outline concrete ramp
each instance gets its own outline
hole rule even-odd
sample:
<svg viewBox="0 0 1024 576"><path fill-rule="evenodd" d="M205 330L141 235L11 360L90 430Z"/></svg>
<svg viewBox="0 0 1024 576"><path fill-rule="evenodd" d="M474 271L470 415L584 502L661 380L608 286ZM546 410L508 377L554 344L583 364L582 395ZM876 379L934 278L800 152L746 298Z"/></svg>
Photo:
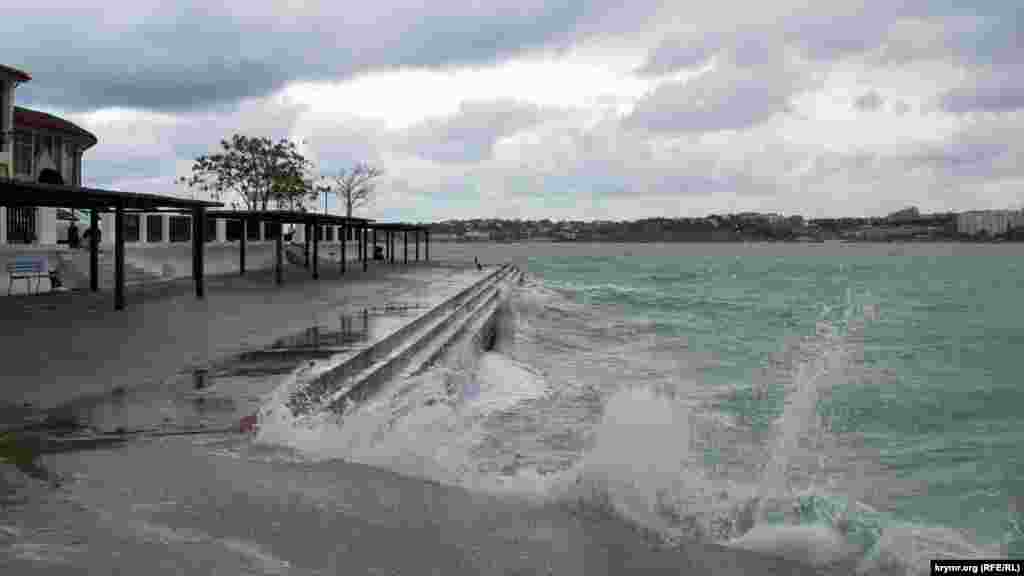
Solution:
<svg viewBox="0 0 1024 576"><path fill-rule="evenodd" d="M323 410L342 412L351 404L362 402L375 393L386 382L414 374L441 357L453 341L465 336L479 334L481 339L510 286L522 275L514 265L503 265L473 284L336 365L297 385L287 401L288 408L297 416Z"/></svg>

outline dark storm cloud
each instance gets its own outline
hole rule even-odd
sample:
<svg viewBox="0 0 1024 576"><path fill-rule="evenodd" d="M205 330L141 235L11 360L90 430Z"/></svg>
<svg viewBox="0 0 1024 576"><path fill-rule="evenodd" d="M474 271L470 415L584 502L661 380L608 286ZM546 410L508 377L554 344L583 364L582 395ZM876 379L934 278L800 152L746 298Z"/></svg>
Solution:
<svg viewBox="0 0 1024 576"><path fill-rule="evenodd" d="M239 3L234 9L203 2L168 3L148 6L143 3L84 9L73 3L62 4L15 8L0 21L0 49L5 63L28 70L35 78L19 90L19 101L76 111L118 106L173 111L203 108L266 95L291 81L342 79L363 71L407 66L432 67L491 63L529 50L570 45L578 34L592 34L615 24L614 3L577 0L553 3L525 0L474 5L461 2L412 3L408 2L324 3L310 9L304 5L273 8Z"/></svg>

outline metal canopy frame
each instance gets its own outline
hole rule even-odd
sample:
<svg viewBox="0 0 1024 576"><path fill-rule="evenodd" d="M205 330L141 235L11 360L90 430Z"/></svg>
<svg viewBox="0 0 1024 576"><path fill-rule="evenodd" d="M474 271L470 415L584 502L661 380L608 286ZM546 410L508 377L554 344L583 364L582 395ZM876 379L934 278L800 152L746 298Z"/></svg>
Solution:
<svg viewBox="0 0 1024 576"><path fill-rule="evenodd" d="M165 212L191 213L193 222L192 246L193 258L193 274L196 296L202 300L205 294L203 272L205 213L209 207L222 207L222 203L159 195L117 191L85 187L38 183L7 178L0 178L0 206L11 207L51 207L90 210L90 228L99 230L99 212L113 212L115 216L114 230L115 270L114 304L117 311L125 308L125 277L124 262L125 250L124 217L126 212ZM99 244L97 235L91 233L89 242L90 262L90 291L98 291L98 266Z"/></svg>
<svg viewBox="0 0 1024 576"><path fill-rule="evenodd" d="M342 230L336 241L342 245L339 256L340 272L344 274L347 268L346 249L347 229L357 230L355 235L358 242L358 256L364 272L368 269L369 252L367 244L372 232L374 246L378 229L386 234L388 241L388 260L394 265L394 233L401 232L405 234L405 262L408 263L408 232L415 232L415 256L419 261L419 238L421 231L425 238L425 256L429 261L429 231L426 226L402 223L383 223L369 219L311 212L276 210L249 211L241 210L211 210L207 212L207 218L241 221L242 229L239 239L239 274L244 275L246 271L246 248L249 222L288 224L302 224L304 228L304 246L305 268L311 268L313 279L319 279L319 232L322 226L340 226ZM283 230L279 230L275 237L275 283L283 284Z"/></svg>
<svg viewBox="0 0 1024 576"><path fill-rule="evenodd" d="M337 225L343 228L338 240L343 246L347 240L347 229L355 229L363 271L367 271L369 251L367 245L372 230L374 246L378 230L386 235L388 260L395 265L395 245L398 232L404 235L404 262L409 260L408 233L415 233L415 259L419 260L420 234L424 237L425 260L429 262L429 229L424 225L376 222L370 219L306 212L279 210L250 211L222 210L223 203L169 196L117 191L94 188L39 183L0 177L0 207L51 207L90 210L90 228L99 229L99 213L114 212L115 282L115 309L120 310L125 307L125 278L124 267L125 245L125 213L178 213L192 215L192 235L193 275L197 299L205 297L204 270L206 218L242 221L242 230L239 240L240 275L245 273L245 264L248 222L255 221L282 224L302 224L306 226L307 267L312 263L313 278L319 278L318 241L311 241L313 254L309 259L309 239L315 239L322 225ZM94 233L89 240L91 291L98 292L98 265L99 241ZM276 256L275 277L278 284L283 282L283 229L279 228L276 238ZM346 249L340 250L340 270L343 275L346 270Z"/></svg>

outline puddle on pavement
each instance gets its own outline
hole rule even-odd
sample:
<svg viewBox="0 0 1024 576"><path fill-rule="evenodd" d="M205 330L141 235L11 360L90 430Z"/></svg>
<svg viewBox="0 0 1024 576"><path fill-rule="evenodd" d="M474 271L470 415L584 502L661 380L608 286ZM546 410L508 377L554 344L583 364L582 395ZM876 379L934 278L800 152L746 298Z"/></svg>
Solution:
<svg viewBox="0 0 1024 576"><path fill-rule="evenodd" d="M48 415L52 425L45 428L53 434L114 434L141 430L224 429L237 425L239 419L258 410L267 394L271 393L283 379L305 362L352 354L386 335L425 311L428 306L417 303L389 303L388 305L339 314L329 325L318 324L277 340L266 348L248 351L208 365L185 370L158 384L126 389L117 389L105 396L79 400Z"/></svg>

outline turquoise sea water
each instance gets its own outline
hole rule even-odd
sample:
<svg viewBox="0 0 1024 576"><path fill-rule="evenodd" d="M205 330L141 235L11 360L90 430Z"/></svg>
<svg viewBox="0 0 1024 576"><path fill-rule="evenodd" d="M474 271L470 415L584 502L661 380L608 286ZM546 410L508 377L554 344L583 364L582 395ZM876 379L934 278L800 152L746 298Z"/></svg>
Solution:
<svg viewBox="0 0 1024 576"><path fill-rule="evenodd" d="M985 254L983 247L960 254L933 246L805 246L754 249L709 247L710 254L685 244L675 250L620 247L617 254L533 256L528 268L547 282L568 288L582 302L598 307L611 307L630 317L651 321L660 336L686 335L692 348L708 353L718 360L700 371L701 385L745 385L790 338L814 333L817 321L837 322L843 314L858 313L857 303L877 306L877 318L863 328L857 380L839 382L817 410L829 416L829 431L839 435L860 435L866 447L877 450L878 465L894 477L919 483L915 490L887 502L894 516L910 521L972 529L983 542L1006 538L1011 500L1024 494L1022 456L1024 441L1024 383L1020 359L1024 348L1024 263L1011 250ZM753 403L742 393L723 409L755 420L780 416L783 410L784 394Z"/></svg>
<svg viewBox="0 0 1024 576"><path fill-rule="evenodd" d="M432 251L444 258L518 263L529 277L512 295L495 349L444 365L378 401L388 408L350 416L335 429L316 435L321 455L357 460L476 489L531 493L549 501L604 510L671 540L686 537L775 552L803 548L816 564L857 563L861 572L904 574L927 573L927 559L937 557L1024 555L1017 503L1024 495L1021 355L1024 350L1024 248L1015 246L726 244L596 245L437 245Z"/></svg>

